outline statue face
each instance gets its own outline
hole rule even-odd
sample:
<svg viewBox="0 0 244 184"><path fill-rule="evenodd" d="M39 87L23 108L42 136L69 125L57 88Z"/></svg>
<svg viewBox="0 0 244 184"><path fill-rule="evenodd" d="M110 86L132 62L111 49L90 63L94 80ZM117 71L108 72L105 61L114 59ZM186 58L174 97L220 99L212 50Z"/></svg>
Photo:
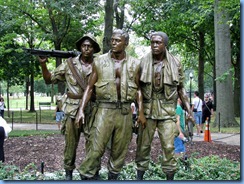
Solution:
<svg viewBox="0 0 244 184"><path fill-rule="evenodd" d="M84 40L80 47L81 47L82 56L87 57L92 57L94 52L94 50L92 42L88 39L87 39L85 40Z"/></svg>
<svg viewBox="0 0 244 184"><path fill-rule="evenodd" d="M151 46L152 54L155 55L160 55L165 53L165 48L164 41L162 37L158 35L155 35L151 37Z"/></svg>
<svg viewBox="0 0 244 184"><path fill-rule="evenodd" d="M124 52L126 47L129 44L127 43L126 42L125 37L120 34L113 34L111 38L111 51L115 53L117 53Z"/></svg>

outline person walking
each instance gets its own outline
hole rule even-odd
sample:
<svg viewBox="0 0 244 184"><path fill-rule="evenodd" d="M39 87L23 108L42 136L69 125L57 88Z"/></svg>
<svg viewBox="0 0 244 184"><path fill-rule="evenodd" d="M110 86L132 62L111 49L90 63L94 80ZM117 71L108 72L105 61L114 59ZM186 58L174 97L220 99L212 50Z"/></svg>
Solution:
<svg viewBox="0 0 244 184"><path fill-rule="evenodd" d="M64 112L60 109L62 108L58 106L60 105L56 104L55 115L55 119L58 126L58 129L61 130L60 128L61 126L61 121L62 121L64 117Z"/></svg>
<svg viewBox="0 0 244 184"><path fill-rule="evenodd" d="M175 137L174 142L175 151L174 151L177 158L182 157L186 150L184 143L188 140L187 139L184 135L185 127L185 112L182 107L182 103L180 98L177 99L176 116L176 125L179 132L179 135Z"/></svg>
<svg viewBox="0 0 244 184"><path fill-rule="evenodd" d="M99 161L103 154L111 137L111 149L108 164L108 180L117 180L119 174L123 166L128 148L132 135L132 120L131 122L132 113L130 105L133 101L137 99L139 115L137 122L142 124L144 127L146 120L143 113L142 98L139 84L140 70L140 60L137 59L129 55L125 50L129 43L129 37L128 33L120 29L117 29L113 31L111 39L111 49L109 52L98 57L94 62L92 73L86 89L82 98L78 114L76 118L76 124L79 128L85 119L84 109L91 96L92 91L96 91L96 97L97 111L94 115L93 124L91 131L91 136L92 146L80 166L78 170L82 179L85 180L90 180L94 179L95 172L100 163Z"/></svg>
<svg viewBox="0 0 244 184"><path fill-rule="evenodd" d="M4 113L5 107L4 98L2 97L0 97L0 115L3 119L4 117Z"/></svg>
<svg viewBox="0 0 244 184"><path fill-rule="evenodd" d="M0 161L3 162L5 161L4 150L4 142L6 138L7 138L9 133L11 132L11 128L7 123L4 118L0 116Z"/></svg>
<svg viewBox="0 0 244 184"><path fill-rule="evenodd" d="M141 58L141 75L140 79L143 97L143 103L144 113L147 121L145 129L139 124L137 143L136 157L135 161L137 166L137 180L142 180L145 172L149 168L151 146L154 136L155 131L157 130L160 141L163 158L161 161L161 166L164 173L166 174L167 180L174 180L174 175L177 169L177 163L174 152L174 139L177 134L176 129L176 110L177 96L179 96L184 106L191 115L190 107L186 93L183 86L183 81L184 77L180 62L167 50L168 42L168 37L166 33L162 32L153 32L150 37L151 47L151 51Z"/></svg>
<svg viewBox="0 0 244 184"><path fill-rule="evenodd" d="M74 124L78 108L79 108L79 103L82 97L87 84L88 79L92 71L92 65L94 57L94 53L98 53L101 49L94 36L90 34L87 34L79 39L76 43L77 50L81 52L81 54L74 58L70 58L57 67L51 74L46 66L47 58L39 58L40 63L44 80L48 84L55 84L59 82L65 82L67 87L67 93L62 98L62 111L64 112L65 116L63 120L63 125L61 131L65 136L64 160L65 178L67 180L72 180L72 173L75 168L76 152L80 137L81 131L83 131L86 141L86 152L89 146L89 139L88 141L90 125L87 122L84 126L77 128ZM86 121L89 122L89 115L91 115L92 103L89 103L85 111L86 115Z"/></svg>
<svg viewBox="0 0 244 184"><path fill-rule="evenodd" d="M211 122L211 118L214 112L213 107L212 100L211 102L209 94L205 94L204 97L204 99L202 109L202 122L201 126L202 125L201 129L203 129L203 126L207 119L208 117L208 121L209 123Z"/></svg>
<svg viewBox="0 0 244 184"><path fill-rule="evenodd" d="M192 104L192 110L194 113L194 117L196 124L197 131L196 136L200 136L200 133L203 133L202 127L201 123L202 125L202 104L203 104L201 99L199 97L199 93L200 92L196 91L194 93L194 98Z"/></svg>
<svg viewBox="0 0 244 184"><path fill-rule="evenodd" d="M132 117L133 127L133 133L137 134L138 132L138 126L136 122L137 120L137 108L135 103L133 101L131 104Z"/></svg>

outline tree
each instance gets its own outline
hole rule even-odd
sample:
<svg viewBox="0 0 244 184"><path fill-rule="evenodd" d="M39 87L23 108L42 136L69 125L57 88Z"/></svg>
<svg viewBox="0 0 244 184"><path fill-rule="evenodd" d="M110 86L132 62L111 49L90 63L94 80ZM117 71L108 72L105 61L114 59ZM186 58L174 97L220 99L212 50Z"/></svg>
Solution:
<svg viewBox="0 0 244 184"><path fill-rule="evenodd" d="M101 31L98 29L92 29L97 27L96 20L99 18L97 13L100 7L99 2L95 0L89 0L83 1L75 0L71 1L67 0L58 1L54 0L34 1L27 0L19 1L18 3L11 1L6 1L0 0L1 8L6 11L10 12L11 18L12 22L10 25L15 25L12 23L22 22L24 26L20 26L20 27L15 33L19 35L19 40L27 40L25 47L34 48L32 47L38 48L43 46L47 49L48 42L53 44L55 50L61 50L61 48L66 49L61 45L65 40L67 44L62 44L66 46L72 41L72 49L74 48L75 42L81 36L89 30L93 30L94 33L98 33ZM37 62L34 58L30 59L31 67L29 68L31 77L25 78L28 79L25 83L30 83L31 89L31 99L30 104L31 108L30 111L34 111L34 76L37 74L33 67ZM63 93L65 89L65 85L59 85L59 92ZM61 63L61 59L57 57L56 62L56 67ZM9 24L4 23L4 25L9 25ZM3 23L5 20L3 18ZM69 36L69 38L65 37Z"/></svg>
<svg viewBox="0 0 244 184"><path fill-rule="evenodd" d="M215 9L214 21L215 33L215 51L216 59L215 57L216 66L215 71L216 69L216 83L217 93L216 95L217 99L216 114L220 116L220 123L222 127L227 127L234 126L238 125L234 117L234 107L233 88L232 81L231 58L231 47L230 32L230 28L228 23L229 19L228 11L222 6L220 0L216 0L214 5Z"/></svg>
<svg viewBox="0 0 244 184"><path fill-rule="evenodd" d="M113 28L114 12L113 3L115 2L112 0L106 0L104 8L105 8L105 16L104 21L105 19L104 25L105 23L104 27L104 31L103 46L103 53L105 53L109 51L110 47L110 42L112 34Z"/></svg>
<svg viewBox="0 0 244 184"><path fill-rule="evenodd" d="M169 36L169 43L174 52L182 58L182 62L187 65L189 70L194 70L198 77L198 89L200 93L200 97L203 98L204 92L204 69L206 62L211 62L213 60L212 51L214 46L211 35L213 35L213 9L211 6L210 1L198 1L196 2L188 0L176 1L171 0L167 1L159 2L155 0L145 1L147 0L142 0L133 2L132 7L135 14L133 17L138 17L137 23L133 25L133 30L140 35L148 39L148 34L152 31L165 31ZM211 73L213 73L213 62L212 65L212 69ZM211 49L208 48L212 45Z"/></svg>

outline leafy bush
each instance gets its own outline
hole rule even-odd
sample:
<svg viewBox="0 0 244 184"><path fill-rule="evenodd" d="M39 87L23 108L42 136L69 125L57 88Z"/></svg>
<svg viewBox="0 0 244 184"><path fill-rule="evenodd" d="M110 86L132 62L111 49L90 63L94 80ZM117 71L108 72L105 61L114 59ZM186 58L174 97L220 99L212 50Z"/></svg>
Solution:
<svg viewBox="0 0 244 184"><path fill-rule="evenodd" d="M240 163L231 161L226 159L222 159L218 156L208 156L196 159L192 157L187 160L178 159L178 170L175 176L174 180L209 180L240 180ZM162 171L160 163L161 162L155 163L152 160L149 165L149 169L145 172L144 176L144 180L166 180L166 175ZM134 162L124 166L121 172L119 179L124 180L136 180L136 166ZM159 159L160 161L160 156Z"/></svg>
<svg viewBox="0 0 244 184"><path fill-rule="evenodd" d="M178 166L179 170L175 175L175 180L231 180L240 180L240 163L231 161L226 159L222 159L217 156L209 156L196 159L197 158L192 157L187 160L178 159ZM65 177L63 171L58 171L54 173L47 173L43 174L39 172L37 167L32 163L26 166L22 171L17 167L13 165L4 165L4 163L0 162L0 180L63 180ZM166 180L166 177L161 168L160 162L156 163L155 164L152 160L149 165L149 169L145 173L144 180ZM133 162L124 166L119 176L118 180L136 180L136 164ZM102 168L100 171L100 176L101 180L107 180L107 169ZM78 173L72 177L76 180L80 180Z"/></svg>

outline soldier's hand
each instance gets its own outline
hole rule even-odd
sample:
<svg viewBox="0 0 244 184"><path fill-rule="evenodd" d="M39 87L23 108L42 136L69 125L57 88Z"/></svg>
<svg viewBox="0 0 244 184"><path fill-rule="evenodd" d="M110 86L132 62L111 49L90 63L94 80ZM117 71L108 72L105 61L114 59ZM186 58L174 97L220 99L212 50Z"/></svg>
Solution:
<svg viewBox="0 0 244 184"><path fill-rule="evenodd" d="M77 115L76 114L75 125L78 129L79 128L81 127L81 123L84 124L85 122L85 118L84 111L80 109L79 108Z"/></svg>
<svg viewBox="0 0 244 184"><path fill-rule="evenodd" d="M46 63L48 59L47 57L41 56L37 56L40 63Z"/></svg>
<svg viewBox="0 0 244 184"><path fill-rule="evenodd" d="M144 115L143 113L143 115L139 115L137 121L137 123L140 123L142 125L143 129L146 127L146 119Z"/></svg>

